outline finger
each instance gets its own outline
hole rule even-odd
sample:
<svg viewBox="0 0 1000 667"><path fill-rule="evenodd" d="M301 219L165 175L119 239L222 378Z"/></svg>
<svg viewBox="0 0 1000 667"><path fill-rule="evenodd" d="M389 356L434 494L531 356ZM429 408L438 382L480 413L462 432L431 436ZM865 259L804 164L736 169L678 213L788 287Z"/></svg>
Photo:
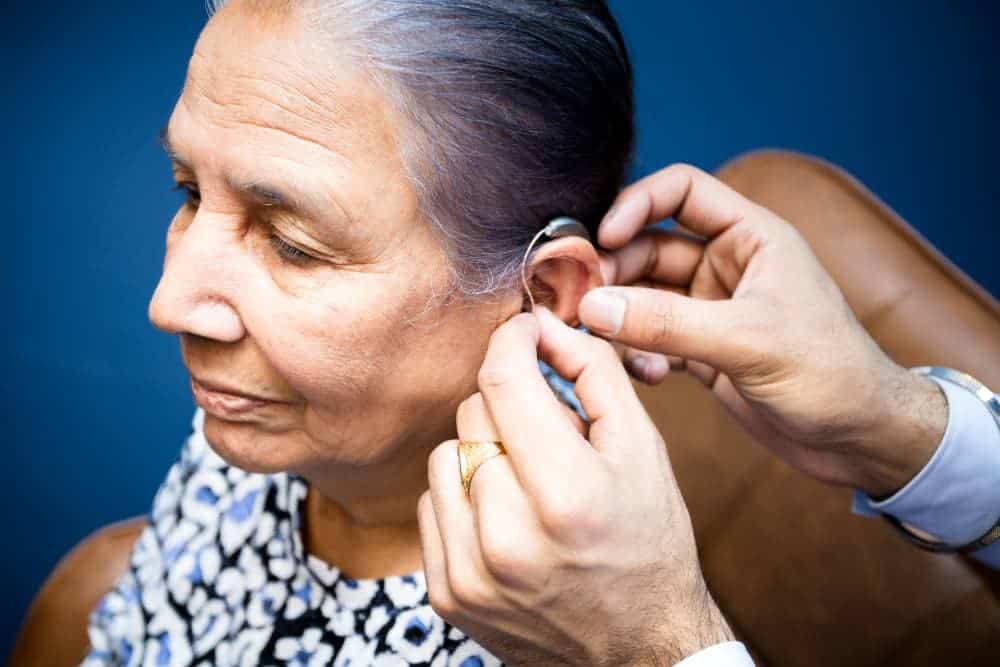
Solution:
<svg viewBox="0 0 1000 667"><path fill-rule="evenodd" d="M477 392L460 404L456 414L456 424L460 441L471 442L487 441L494 442L501 441L500 433L486 407L483 395Z"/></svg>
<svg viewBox="0 0 1000 667"><path fill-rule="evenodd" d="M470 491L481 551L486 569L496 582L505 587L520 587L533 572L548 577L551 571L543 566L542 539L543 532L538 520L537 510L519 482L508 456L498 456L483 465L474 477Z"/></svg>
<svg viewBox="0 0 1000 667"><path fill-rule="evenodd" d="M630 285L640 280L675 286L686 287L690 284L695 273L704 256L705 244L689 236L670 231L658 230L649 230L639 234L626 246L608 255L613 270L611 277L605 284Z"/></svg>
<svg viewBox="0 0 1000 667"><path fill-rule="evenodd" d="M535 496L568 493L570 481L564 472L586 465L586 457L593 455L589 445L580 435L542 375L538 365L537 347L539 338L538 322L534 315L526 313L514 317L499 327L492 336L479 377L479 386L489 412L495 423L519 480L529 494Z"/></svg>
<svg viewBox="0 0 1000 667"><path fill-rule="evenodd" d="M470 490L470 498L477 520L477 527L491 518L489 512L484 512L484 508L499 503L500 511L496 517L498 521L504 521L501 515L514 513L519 516L530 514L530 512L522 511L531 506L526 500L523 488L518 481L509 456L495 456L481 465L472 479ZM487 463L493 464L487 468Z"/></svg>
<svg viewBox="0 0 1000 667"><path fill-rule="evenodd" d="M460 441L469 442L502 442L500 434L486 406L485 401L481 393L476 393L459 405L456 418L458 434ZM502 456L496 456L481 463L473 475L472 486L475 486L475 479L483 475L488 467L502 463ZM470 497L473 495L470 486Z"/></svg>
<svg viewBox="0 0 1000 667"><path fill-rule="evenodd" d="M537 570L538 559L525 551L538 542L527 537L537 524L534 507L518 481L509 456L499 455L484 461L473 475L469 492L476 532L485 569L499 583L506 586L516 586L530 568L516 566L520 563L533 563ZM477 393L459 405L457 420L460 438L468 441L499 440L499 435L481 394Z"/></svg>
<svg viewBox="0 0 1000 667"><path fill-rule="evenodd" d="M755 205L734 190L703 171L690 165L678 164L663 169L632 184L619 194L614 205L600 225L598 236L600 244L605 248L614 249L623 247L645 226L672 217L680 224L700 236L712 238L741 220L750 212L756 210Z"/></svg>
<svg viewBox="0 0 1000 667"><path fill-rule="evenodd" d="M704 362L721 369L740 363L740 355L749 354L738 333L745 320L742 304L733 300L711 301L691 298L661 290L635 287L596 288L585 295L579 306L580 319L587 328L601 335L635 348Z"/></svg>
<svg viewBox="0 0 1000 667"><path fill-rule="evenodd" d="M707 364L696 361L689 361L686 365L686 370L688 374L697 379L707 387L712 388L716 380L719 375L719 371Z"/></svg>
<svg viewBox="0 0 1000 667"><path fill-rule="evenodd" d="M753 259L775 254L774 233L773 224L760 224L753 227L746 226L731 228L718 236L705 248L705 259L698 265L689 287L690 296L707 299L717 299L730 298L737 290ZM787 267L790 258L777 251L781 263ZM784 275L795 275L791 270Z"/></svg>
<svg viewBox="0 0 1000 667"><path fill-rule="evenodd" d="M421 496L417 508L417 516L421 539L423 566L429 598L432 606L439 615L446 619L456 612L457 606L450 590L448 583L445 554L429 490Z"/></svg>
<svg viewBox="0 0 1000 667"><path fill-rule="evenodd" d="M581 418L579 414L574 409L567 405L562 404L562 406L564 413L580 436L586 439L588 437L589 429L589 424Z"/></svg>
<svg viewBox="0 0 1000 667"><path fill-rule="evenodd" d="M459 406L456 417L458 435L461 441L472 442L486 441L491 442L502 442L499 432L487 408L482 394L478 392L471 397L462 402ZM589 426L574 409L564 403L559 402L562 411L578 433L583 437L587 437ZM638 354L653 356L646 353L639 352Z"/></svg>
<svg viewBox="0 0 1000 667"><path fill-rule="evenodd" d="M664 380L670 370L670 363L666 356L658 353L651 353L626 347L623 356L623 361L625 368L631 377L645 384L652 385L658 384Z"/></svg>
<svg viewBox="0 0 1000 667"><path fill-rule="evenodd" d="M730 298L735 288L729 289L720 279L717 271L709 260L699 265L691 281L690 288L690 296L708 300L717 300Z"/></svg>
<svg viewBox="0 0 1000 667"><path fill-rule="evenodd" d="M645 384L652 386L660 384L672 370L684 367L684 361L679 357L636 349L616 341L611 342L621 358L624 368L632 378ZM685 294L684 290L674 287L658 287L676 294ZM635 285L644 285L640 282Z"/></svg>
<svg viewBox="0 0 1000 667"><path fill-rule="evenodd" d="M616 262L613 256L598 249L599 268L602 278L602 284L607 285L615 284L615 276L617 271Z"/></svg>
<svg viewBox="0 0 1000 667"><path fill-rule="evenodd" d="M456 581L466 582L483 576L484 571L473 515L469 501L461 482L458 453L458 440L444 442L433 450L428 461L428 477L430 485L430 495L440 537L442 541L448 579L453 588Z"/></svg>
<svg viewBox="0 0 1000 667"><path fill-rule="evenodd" d="M640 415L645 415L644 410L614 350L608 343L568 326L543 307L538 307L536 311L541 328L539 351L544 360L566 379L576 383L574 388L584 410L591 419L591 433L608 430L610 424L619 426L611 429L622 433ZM592 440L591 445L601 451L607 443Z"/></svg>

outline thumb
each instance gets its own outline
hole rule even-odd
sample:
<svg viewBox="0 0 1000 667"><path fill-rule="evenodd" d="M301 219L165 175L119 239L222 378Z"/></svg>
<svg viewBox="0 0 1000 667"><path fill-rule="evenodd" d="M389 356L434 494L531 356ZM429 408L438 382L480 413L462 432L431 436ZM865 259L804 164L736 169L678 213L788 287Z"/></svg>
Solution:
<svg viewBox="0 0 1000 667"><path fill-rule="evenodd" d="M706 300L692 298L657 289L637 287L609 287L591 290L582 299L579 308L580 321L592 332L632 347L703 362L723 371L737 364L746 347L740 343L737 306L732 300Z"/></svg>

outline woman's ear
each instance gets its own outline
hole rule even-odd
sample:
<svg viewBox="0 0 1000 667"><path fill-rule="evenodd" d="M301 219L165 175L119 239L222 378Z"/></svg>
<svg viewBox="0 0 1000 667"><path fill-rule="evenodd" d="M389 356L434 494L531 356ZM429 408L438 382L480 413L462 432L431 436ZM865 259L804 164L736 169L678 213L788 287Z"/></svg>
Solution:
<svg viewBox="0 0 1000 667"><path fill-rule="evenodd" d="M588 291L603 284L597 252L590 242L580 237L568 236L545 242L533 254L526 269L528 285L536 302L547 307L558 317L571 326L578 326L578 304ZM526 294L525 300L530 308L530 303Z"/></svg>

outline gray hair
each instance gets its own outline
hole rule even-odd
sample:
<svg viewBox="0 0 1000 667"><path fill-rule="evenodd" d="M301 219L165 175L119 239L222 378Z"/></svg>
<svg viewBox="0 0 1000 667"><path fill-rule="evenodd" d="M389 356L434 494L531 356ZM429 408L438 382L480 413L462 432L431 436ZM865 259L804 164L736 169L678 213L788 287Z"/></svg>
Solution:
<svg viewBox="0 0 1000 667"><path fill-rule="evenodd" d="M453 289L465 297L483 296L511 288L519 281L520 261L531 239L552 218L564 215L581 220L596 239L596 226L622 186L634 143L632 70L621 33L604 0L284 0L282 5L307 10L307 21L338 36L338 46L370 66L373 75L416 130L403 144L404 163L418 193L423 214L443 236L454 276ZM208 0L210 14L219 9L227 0ZM276 1L259 3L274 8Z"/></svg>

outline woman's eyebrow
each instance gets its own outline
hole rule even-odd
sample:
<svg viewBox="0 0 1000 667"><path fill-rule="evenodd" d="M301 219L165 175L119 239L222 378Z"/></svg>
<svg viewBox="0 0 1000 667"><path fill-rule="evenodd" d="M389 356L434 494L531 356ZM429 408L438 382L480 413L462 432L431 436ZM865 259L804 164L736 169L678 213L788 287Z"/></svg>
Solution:
<svg viewBox="0 0 1000 667"><path fill-rule="evenodd" d="M250 200L260 206L277 208L315 220L325 219L324 212L330 208L329 204L323 204L321 198L312 194L300 192L293 192L275 185L260 181L242 182L229 177L228 182L231 188L241 193Z"/></svg>
<svg viewBox="0 0 1000 667"><path fill-rule="evenodd" d="M190 163L179 155L174 148L169 135L169 126L165 125L159 132L159 143L169 159L173 162L183 167L192 171Z"/></svg>
<svg viewBox="0 0 1000 667"><path fill-rule="evenodd" d="M327 217L324 213L332 207L316 194L289 191L273 184L268 184L260 180L245 182L229 177L227 181L230 187L260 206L277 208L312 219L321 220ZM162 147L170 160L180 166L193 171L192 165L175 150L169 136L168 125L161 129L159 140ZM333 207L340 212L340 207Z"/></svg>

